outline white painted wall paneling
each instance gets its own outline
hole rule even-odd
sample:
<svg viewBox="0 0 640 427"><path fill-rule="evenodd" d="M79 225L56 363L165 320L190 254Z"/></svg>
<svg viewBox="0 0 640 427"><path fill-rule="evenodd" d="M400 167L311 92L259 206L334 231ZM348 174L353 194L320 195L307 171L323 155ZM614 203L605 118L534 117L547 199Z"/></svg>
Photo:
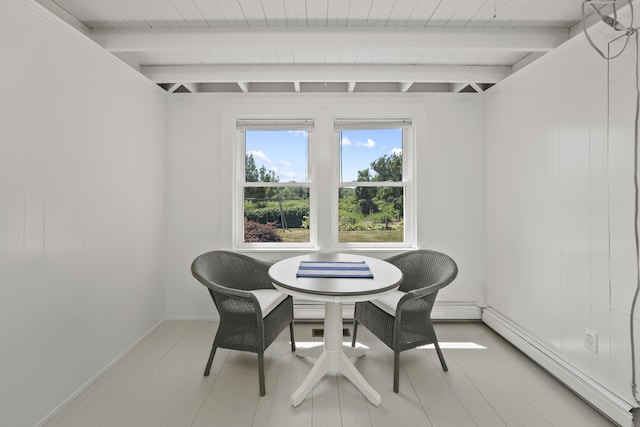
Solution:
<svg viewBox="0 0 640 427"><path fill-rule="evenodd" d="M0 47L6 58L0 74L3 80L12 83L5 88L0 105L0 179L0 334L2 342L0 377L1 425L34 426L117 357L164 317L164 291L160 268L162 252L163 148L164 93L107 53L59 23L28 1L12 0L2 3Z"/></svg>
<svg viewBox="0 0 640 427"><path fill-rule="evenodd" d="M285 95L219 96L204 94L189 96L174 94L169 99L167 134L167 255L166 260L167 296L167 318L204 318L216 315L206 290L192 278L188 267L195 256L207 250L232 247L232 196L230 178L232 172L234 117L238 115L263 115L266 110L273 115L289 115L313 117L316 123L314 156L330 156L333 141L332 118L350 116L412 115L415 119L417 164L421 165L417 175L418 246L438 248L450 254L459 262L460 274L455 284L442 291L439 300L473 303L483 291L484 260L483 256L484 240L484 181L481 100L471 94L448 94L407 96L367 95ZM288 255L280 252L261 252L254 255L268 259L276 259ZM331 182L331 170L320 170L319 182ZM331 196L329 186L319 186L318 190L327 201ZM328 249L330 242L322 235L319 249Z"/></svg>
<svg viewBox="0 0 640 427"><path fill-rule="evenodd" d="M490 90L486 95L487 198L487 300L490 306L539 339L553 351L605 387L631 401L628 325L629 307L634 288L633 231L632 215L633 197L631 173L633 163L630 107L634 85L631 46L628 54L613 65L617 71L611 72L611 126L607 131L607 64L594 52L583 37L570 42ZM584 348L584 327L599 333L599 351L595 355ZM612 32L594 35L601 44Z"/></svg>

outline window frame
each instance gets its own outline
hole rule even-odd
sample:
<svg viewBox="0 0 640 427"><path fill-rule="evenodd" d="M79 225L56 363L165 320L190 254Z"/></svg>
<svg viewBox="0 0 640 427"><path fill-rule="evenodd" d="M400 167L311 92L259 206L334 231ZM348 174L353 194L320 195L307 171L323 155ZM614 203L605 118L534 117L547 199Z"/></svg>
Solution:
<svg viewBox="0 0 640 427"><path fill-rule="evenodd" d="M288 118L276 119L249 119L235 118L235 125L234 141L235 149L235 172L233 199L233 246L237 249L262 249L277 250L308 249L317 247L317 234L316 205L313 157L315 127L313 119L294 119ZM307 187L309 191L309 242L290 243L276 242L244 242L244 214L245 188L252 187ZM246 132L247 130L273 130L294 131L303 130L307 132L307 182L245 182Z"/></svg>
<svg viewBox="0 0 640 427"><path fill-rule="evenodd" d="M414 117L404 115L398 119L391 116L368 118L329 118L322 120L305 118L297 119L288 114L277 118L246 119L238 116L233 117L234 173L233 192L232 245L235 249L251 251L342 250L379 250L383 251L414 248L417 240L415 178L415 147L416 129ZM366 126L402 127L403 161L402 181L390 186L404 187L404 242L339 242L338 224L339 188L361 186L388 187L390 183L384 182L341 182L340 143L340 130L335 128L337 123ZM310 226L309 241L297 243L271 242L244 242L244 189L248 187L302 187L309 188L309 204ZM245 182L246 130L306 130L308 134L307 158L308 178L307 182ZM321 206L328 206L331 211L327 217L319 218ZM332 188L320 188L319 175L331 180L325 184ZM316 140L319 136L323 137L321 142ZM371 127L362 127L359 129L371 129ZM316 173L320 168L322 173Z"/></svg>
<svg viewBox="0 0 640 427"><path fill-rule="evenodd" d="M335 184L332 190L332 234L332 248L343 250L403 249L413 248L416 240L415 215L414 172L414 127L412 118L386 118L337 118L333 119L334 146L337 147L334 161L337 165L334 180ZM404 225L404 240L400 242L339 242L339 189L346 187L400 187L404 189L403 217ZM341 131L347 130L391 129L394 128L402 128L402 181L396 182L363 182L341 181L342 166L341 161Z"/></svg>

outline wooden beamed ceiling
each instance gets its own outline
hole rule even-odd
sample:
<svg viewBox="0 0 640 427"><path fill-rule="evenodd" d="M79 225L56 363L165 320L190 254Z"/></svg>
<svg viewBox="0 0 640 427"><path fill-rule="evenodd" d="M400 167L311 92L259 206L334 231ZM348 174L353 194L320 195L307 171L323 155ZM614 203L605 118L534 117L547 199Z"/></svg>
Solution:
<svg viewBox="0 0 640 427"><path fill-rule="evenodd" d="M534 61L582 31L581 2L549 0L415 0L411 2L380 0L358 0L303 2L275 0L164 0L156 2L144 0L36 0L42 6L170 92L249 92L258 91L295 92L336 91L340 92L387 91L403 93L439 91L480 92ZM600 20L591 12L586 25Z"/></svg>

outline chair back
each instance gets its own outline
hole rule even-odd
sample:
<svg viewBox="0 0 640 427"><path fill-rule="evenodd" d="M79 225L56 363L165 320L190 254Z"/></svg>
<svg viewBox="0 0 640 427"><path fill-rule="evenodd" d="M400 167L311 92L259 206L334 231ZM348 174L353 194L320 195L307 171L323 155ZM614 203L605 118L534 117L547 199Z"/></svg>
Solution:
<svg viewBox="0 0 640 427"><path fill-rule="evenodd" d="M216 285L227 288L249 291L259 289L273 289L268 272L270 264L266 262L241 254L229 251L221 250L217 250L202 254L195 258L191 266L192 273L195 278L211 290L215 289Z"/></svg>
<svg viewBox="0 0 640 427"><path fill-rule="evenodd" d="M446 254L436 251L423 249L409 251L387 258L386 260L400 269L403 274L403 280L399 288L400 291L406 292L417 289L428 287L432 287L433 291L436 292L453 281L456 277L458 272L458 267L454 260Z"/></svg>

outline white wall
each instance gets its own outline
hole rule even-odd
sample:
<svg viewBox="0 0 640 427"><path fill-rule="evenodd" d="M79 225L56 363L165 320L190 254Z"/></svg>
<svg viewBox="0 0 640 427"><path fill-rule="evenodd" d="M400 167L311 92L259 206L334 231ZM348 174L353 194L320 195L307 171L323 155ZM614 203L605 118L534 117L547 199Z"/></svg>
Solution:
<svg viewBox="0 0 640 427"><path fill-rule="evenodd" d="M633 114L635 106L634 59L635 41L623 56L612 62L610 104L607 97L607 64L581 36L562 46L496 86L486 94L485 130L487 185L487 301L490 306L540 341L551 351L613 393L632 402L629 326L630 305L635 288L633 233ZM585 327L599 333L599 350L596 355L583 347ZM598 44L606 50L606 42L620 35L605 31L596 35ZM611 122L608 129L607 116L610 106Z"/></svg>
<svg viewBox="0 0 640 427"><path fill-rule="evenodd" d="M460 273L455 283L441 292L438 302L474 303L484 292L484 188L482 100L479 96L471 94L435 94L425 95L355 94L333 95L292 94L284 95L252 94L226 95L199 94L172 94L168 100L166 203L166 243L167 317L172 318L204 318L216 316L209 294L190 274L190 263L200 253L211 249L232 248L232 184L234 114L287 114L314 118L320 129L331 129L331 117L351 115L409 115L415 118L418 169L417 177L418 247L442 250L451 255L459 263ZM315 155L327 155L334 136L317 131L315 137ZM260 252L253 255L274 260L285 255L278 252Z"/></svg>
<svg viewBox="0 0 640 427"><path fill-rule="evenodd" d="M33 426L74 393L164 317L165 296L162 278L163 157L165 94L103 50L62 25L29 1L3 0L0 16L0 40L2 93L0 103L0 283L0 424L8 426Z"/></svg>

